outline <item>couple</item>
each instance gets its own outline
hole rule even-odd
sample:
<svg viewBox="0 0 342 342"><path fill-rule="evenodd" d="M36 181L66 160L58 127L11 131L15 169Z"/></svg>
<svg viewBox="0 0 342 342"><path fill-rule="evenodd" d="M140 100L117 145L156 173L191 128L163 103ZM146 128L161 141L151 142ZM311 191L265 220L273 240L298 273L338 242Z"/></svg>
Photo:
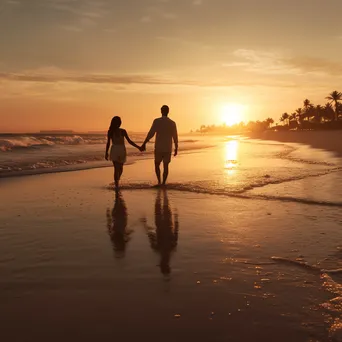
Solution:
<svg viewBox="0 0 342 342"><path fill-rule="evenodd" d="M126 161L126 156L125 139L126 137L127 142L141 151L146 151L146 143L156 135L155 144L155 170L158 181L158 185L165 185L168 176L169 168L169 164L171 160L172 148L172 141L174 141L175 147L174 156L178 155L178 136L176 123L168 118L169 111L169 107L164 104L161 108L162 117L154 120L153 124L142 146L140 147L131 140L125 130L121 128L121 121L120 117L116 116L112 119L110 127L108 131L107 140L105 159L113 161L114 169L114 177L115 187L117 190L119 186L119 182L123 172L123 166ZM160 164L163 162L164 167L163 182L161 182ZM110 144L112 145L109 153Z"/></svg>

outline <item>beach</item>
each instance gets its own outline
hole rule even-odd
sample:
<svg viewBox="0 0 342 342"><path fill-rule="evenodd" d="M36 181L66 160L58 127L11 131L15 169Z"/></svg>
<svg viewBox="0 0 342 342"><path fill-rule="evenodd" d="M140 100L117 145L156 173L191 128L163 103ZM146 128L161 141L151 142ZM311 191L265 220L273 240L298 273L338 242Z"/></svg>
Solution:
<svg viewBox="0 0 342 342"><path fill-rule="evenodd" d="M320 131L274 131L269 130L261 133L252 133L247 135L253 139L271 140L280 142L291 143L297 143L309 145L314 148L326 150L331 151L341 157L342 155L342 144L341 146L342 131L338 130L334 130L328 131L324 130Z"/></svg>
<svg viewBox="0 0 342 342"><path fill-rule="evenodd" d="M342 160L326 146L307 147L307 141L283 141L285 133L275 141L245 139L241 137L221 137L202 142L206 148L183 150L171 163L169 184L166 189L153 188L155 181L152 159L136 160L125 168L121 192L116 194L112 187L113 168L101 168L18 177L0 177L0 306L1 334L4 341L109 341L115 339L134 341L138 339L154 341L342 341L342 253L342 188Z"/></svg>

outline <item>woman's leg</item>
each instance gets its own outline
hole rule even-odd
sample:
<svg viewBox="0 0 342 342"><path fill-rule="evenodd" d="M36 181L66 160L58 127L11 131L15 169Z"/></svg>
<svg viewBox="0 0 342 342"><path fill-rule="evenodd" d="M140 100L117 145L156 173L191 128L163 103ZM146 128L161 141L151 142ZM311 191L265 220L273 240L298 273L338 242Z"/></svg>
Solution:
<svg viewBox="0 0 342 342"><path fill-rule="evenodd" d="M120 164L121 163L113 162L114 170L114 180L115 186L117 189L119 185L120 175Z"/></svg>
<svg viewBox="0 0 342 342"><path fill-rule="evenodd" d="M120 180L123 173L123 168L124 164L120 164L119 173L119 180Z"/></svg>

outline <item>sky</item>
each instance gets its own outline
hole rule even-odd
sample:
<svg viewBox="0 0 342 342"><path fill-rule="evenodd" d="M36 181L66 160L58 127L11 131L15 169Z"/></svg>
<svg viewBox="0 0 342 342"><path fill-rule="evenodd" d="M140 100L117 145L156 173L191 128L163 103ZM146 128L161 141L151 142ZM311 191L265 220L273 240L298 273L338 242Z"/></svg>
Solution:
<svg viewBox="0 0 342 342"><path fill-rule="evenodd" d="M78 131L102 131L107 129L112 116L121 115L124 128L142 133L149 128L153 119L160 115L160 107L164 104L170 105L170 117L176 121L181 132L187 132L204 124L222 124L225 115L236 115L239 120L260 120L272 116L277 122L282 113L291 112L302 105L303 99L308 98L314 103L324 104L326 95L334 90L342 91L342 0L0 0L0 132L26 132L55 129L72 129ZM242 108L236 111L226 113L224 108Z"/></svg>

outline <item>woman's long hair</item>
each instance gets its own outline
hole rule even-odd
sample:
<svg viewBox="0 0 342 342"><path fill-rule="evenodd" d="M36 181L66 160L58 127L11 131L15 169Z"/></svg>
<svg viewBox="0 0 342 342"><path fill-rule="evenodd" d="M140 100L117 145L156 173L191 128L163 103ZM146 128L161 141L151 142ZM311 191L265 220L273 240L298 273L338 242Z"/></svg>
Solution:
<svg viewBox="0 0 342 342"><path fill-rule="evenodd" d="M118 116L116 116L112 118L110 126L108 132L108 134L112 136L120 127L122 123L121 118Z"/></svg>

